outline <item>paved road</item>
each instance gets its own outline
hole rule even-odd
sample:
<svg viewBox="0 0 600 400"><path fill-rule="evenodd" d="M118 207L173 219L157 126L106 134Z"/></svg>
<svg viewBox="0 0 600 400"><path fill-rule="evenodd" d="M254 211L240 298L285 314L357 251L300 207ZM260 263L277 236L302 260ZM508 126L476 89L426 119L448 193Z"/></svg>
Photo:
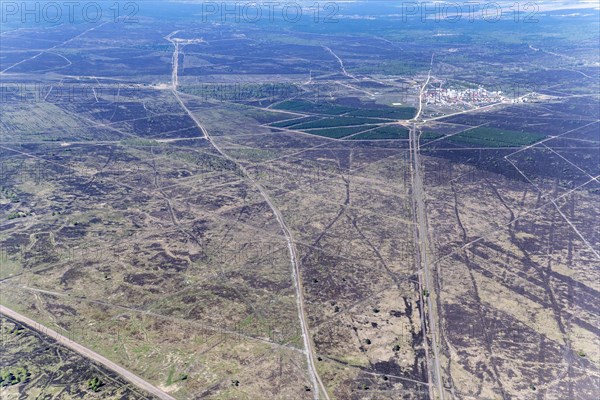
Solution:
<svg viewBox="0 0 600 400"><path fill-rule="evenodd" d="M430 268L427 256L428 242L428 235L426 215L424 200L423 182L421 172L419 137L417 126L417 121L420 119L423 108L423 95L431 77L431 67L426 80L420 90L418 111L413 119L413 123L409 131L410 146L413 163L412 173L412 189L413 201L416 207L414 218L417 226L417 238L418 242L416 248L418 252L417 256L423 273L423 286L429 295L422 297L427 305L429 331L431 338L434 362L434 367L431 373L437 387L437 395L440 400L444 400L444 391L442 383L442 377L439 354L437 343L438 342L436 314L431 300L434 293ZM431 60L431 66L433 63L433 54Z"/></svg>
<svg viewBox="0 0 600 400"><path fill-rule="evenodd" d="M62 345L69 348L86 357L102 365L121 376L139 388L155 396L160 399L167 400L175 400L175 398L167 394L153 385L127 370L95 352L79 344L51 329L15 311L4 306L0 305L0 313L5 315L53 338Z"/></svg>
<svg viewBox="0 0 600 400"><path fill-rule="evenodd" d="M429 294L423 298L427 304L428 313L429 331L431 338L434 361L434 368L433 375L438 391L440 400L444 400L444 393L442 385L442 377L437 344L438 339L436 317L431 299L434 293L429 263L427 257L427 246L428 235L426 219L426 214L424 202L424 194L422 186L421 166L419 156L419 144L417 130L415 125L412 126L409 132L411 140L414 166L413 171L413 194L416 207L416 219L418 235L418 252L424 279L423 278L424 288Z"/></svg>

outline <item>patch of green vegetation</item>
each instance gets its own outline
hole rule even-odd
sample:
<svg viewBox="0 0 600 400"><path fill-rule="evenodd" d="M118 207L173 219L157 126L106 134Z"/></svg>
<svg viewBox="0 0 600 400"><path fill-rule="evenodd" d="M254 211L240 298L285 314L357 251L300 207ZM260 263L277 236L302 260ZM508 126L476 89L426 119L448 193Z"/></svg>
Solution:
<svg viewBox="0 0 600 400"><path fill-rule="evenodd" d="M24 367L14 366L10 366L0 370L0 386L4 387L18 384L26 380L29 375L28 370Z"/></svg>
<svg viewBox="0 0 600 400"><path fill-rule="evenodd" d="M0 192L5 198L9 200L13 203L15 203L19 202L18 196L12 188L8 187L1 186L0 188Z"/></svg>
<svg viewBox="0 0 600 400"><path fill-rule="evenodd" d="M366 117L381 118L397 120L398 119L410 119L414 117L416 113L416 108L412 107L385 107L387 108L365 109L361 109L350 112L348 115L360 117Z"/></svg>
<svg viewBox="0 0 600 400"><path fill-rule="evenodd" d="M320 117L311 116L309 117L305 117L282 121L271 124L271 126L276 127L282 128L291 127L295 125L303 123L318 120L322 118Z"/></svg>
<svg viewBox="0 0 600 400"><path fill-rule="evenodd" d="M187 380L189 375L185 374L181 374L176 378L174 378L175 372L175 368L176 367L172 366L169 371L168 378L167 376L166 386L169 386L175 383Z"/></svg>
<svg viewBox="0 0 600 400"><path fill-rule="evenodd" d="M345 115L342 117L391 119L392 120L413 118L416 112L415 107L387 107L383 106L376 108L359 108L347 106L343 106L327 102L316 103L305 100L288 100L273 106L277 109L298 112L326 115ZM290 126L292 125L282 125L279 127Z"/></svg>
<svg viewBox="0 0 600 400"><path fill-rule="evenodd" d="M23 218L28 216L28 213L24 212L16 211L18 212L15 212L8 214L7 219L10 220L11 220L19 218Z"/></svg>
<svg viewBox="0 0 600 400"><path fill-rule="evenodd" d="M496 147L508 147L528 145L535 143L545 138L545 136L540 134L528 132L522 132L486 127L481 127L468 130L452 136L447 140L454 142L477 146Z"/></svg>
<svg viewBox="0 0 600 400"><path fill-rule="evenodd" d="M420 136L420 140L433 140L438 139L444 136L444 134L435 132L423 132Z"/></svg>
<svg viewBox="0 0 600 400"><path fill-rule="evenodd" d="M357 133L369 128L368 126L359 126L355 127L340 127L336 128L314 129L305 132L312 134L325 137L338 139L352 134Z"/></svg>
<svg viewBox="0 0 600 400"><path fill-rule="evenodd" d="M169 371L166 383L167 387L168 386L172 385L173 381L173 377L175 370L174 366L171 366L170 370Z"/></svg>
<svg viewBox="0 0 600 400"><path fill-rule="evenodd" d="M398 139L407 139L409 136L409 130L401 126L397 126L392 125L388 126L385 126L359 134L348 139L351 140L375 140Z"/></svg>
<svg viewBox="0 0 600 400"><path fill-rule="evenodd" d="M23 327L18 325L14 325L14 327L9 333L16 335L20 335L21 334L24 332L24 328Z"/></svg>
<svg viewBox="0 0 600 400"><path fill-rule="evenodd" d="M382 122L376 119L367 118L359 117L335 117L333 118L326 118L315 121L308 122L300 124L294 126L294 129L298 129L303 130L303 129L324 128L336 127L345 126L364 125L369 124L377 124Z"/></svg>
<svg viewBox="0 0 600 400"><path fill-rule="evenodd" d="M89 380L88 381L88 388L94 392L98 392L101 386L102 388L103 384L103 383L101 379L96 376Z"/></svg>

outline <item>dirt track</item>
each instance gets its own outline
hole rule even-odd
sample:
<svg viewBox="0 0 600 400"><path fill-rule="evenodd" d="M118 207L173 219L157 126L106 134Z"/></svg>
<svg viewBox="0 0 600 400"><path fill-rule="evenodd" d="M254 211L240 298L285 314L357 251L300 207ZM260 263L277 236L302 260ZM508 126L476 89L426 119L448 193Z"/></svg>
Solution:
<svg viewBox="0 0 600 400"><path fill-rule="evenodd" d="M119 375L139 388L142 389L158 398L166 400L175 400L174 397L170 396L148 382L127 370L95 352L79 344L51 329L34 321L27 317L4 306L0 305L0 314L3 314L53 338L59 343L94 361L101 364Z"/></svg>

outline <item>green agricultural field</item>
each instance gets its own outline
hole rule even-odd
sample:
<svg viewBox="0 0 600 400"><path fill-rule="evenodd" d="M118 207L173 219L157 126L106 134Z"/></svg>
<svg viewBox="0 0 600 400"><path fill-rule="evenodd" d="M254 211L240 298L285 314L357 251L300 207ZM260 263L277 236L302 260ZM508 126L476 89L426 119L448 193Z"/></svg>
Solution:
<svg viewBox="0 0 600 400"><path fill-rule="evenodd" d="M311 117L296 118L282 121L274 123L271 124L271 126L280 128L284 128L293 127L293 126L307 122L315 121L321 119L320 117L315 117L311 116Z"/></svg>
<svg viewBox="0 0 600 400"><path fill-rule="evenodd" d="M359 117L371 117L376 118L395 119L393 120L402 119L410 119L415 116L416 110L414 107L385 107L387 108L367 109L362 109L353 111L347 114L349 115Z"/></svg>
<svg viewBox="0 0 600 400"><path fill-rule="evenodd" d="M420 136L420 140L423 141L428 141L438 139L444 136L444 134L436 132L423 132Z"/></svg>
<svg viewBox="0 0 600 400"><path fill-rule="evenodd" d="M333 118L327 118L315 121L312 121L296 125L295 124L293 128L302 130L307 129L328 128L332 127L347 126L363 125L370 124L377 124L382 122L376 119L357 117L335 117Z"/></svg>
<svg viewBox="0 0 600 400"><path fill-rule="evenodd" d="M383 126L373 130L359 134L350 138L352 140L375 140L398 139L408 139L409 135L409 130L401 126L390 125L388 126Z"/></svg>
<svg viewBox="0 0 600 400"><path fill-rule="evenodd" d="M308 133L320 136L339 139L371 128L373 128L369 126L360 126L356 127L342 127L319 129L312 129L305 132Z"/></svg>

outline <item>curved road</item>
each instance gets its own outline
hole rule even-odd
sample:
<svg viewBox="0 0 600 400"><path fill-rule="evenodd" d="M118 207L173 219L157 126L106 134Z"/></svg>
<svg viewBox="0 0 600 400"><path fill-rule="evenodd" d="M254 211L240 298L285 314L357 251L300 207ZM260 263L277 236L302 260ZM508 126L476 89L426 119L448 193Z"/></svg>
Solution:
<svg viewBox="0 0 600 400"><path fill-rule="evenodd" d="M314 399L319 400L321 392L325 400L330 400L325 386L319 376L316 367L314 359L314 350L309 331L304 303L303 290L300 275L296 247L292 235L283 218L280 212L274 204L266 191L258 182L253 179L244 166L226 153L214 142L212 138L196 117L185 105L181 99L177 89L178 83L178 76L177 72L179 53L179 46L180 40L172 38L179 31L176 31L164 38L174 45L173 65L171 89L180 104L194 121L204 136L203 136L223 157L237 166L250 183L256 187L274 214L286 240L290 255L290 260L292 268L292 278L294 282L299 319L301 328L311 383L314 389Z"/></svg>

